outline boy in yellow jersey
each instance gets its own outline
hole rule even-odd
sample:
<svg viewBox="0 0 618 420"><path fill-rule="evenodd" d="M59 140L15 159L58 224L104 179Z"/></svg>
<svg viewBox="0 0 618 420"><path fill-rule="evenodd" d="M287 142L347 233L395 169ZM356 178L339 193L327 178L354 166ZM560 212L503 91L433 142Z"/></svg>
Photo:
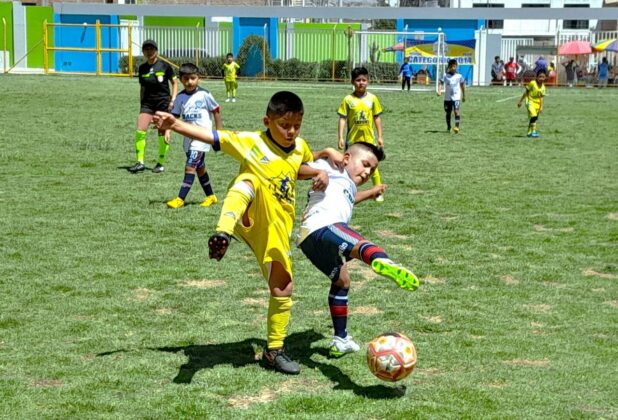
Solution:
<svg viewBox="0 0 618 420"><path fill-rule="evenodd" d="M340 153L333 149L326 149L318 153L312 153L305 141L298 137L304 113L303 104L299 97L291 92L277 92L270 100L263 121L268 130L259 132L210 131L178 120L172 115L159 111L155 117L157 128L170 129L190 138L212 144L215 151L221 150L240 162L240 173L232 182L224 201L215 234L209 238L209 257L219 260L224 256L233 234L243 239L254 252L263 275L267 279L271 297L269 303L267 322L268 332L267 345L261 361L268 367L287 374L299 374L300 366L286 355L283 349L292 303L292 273L291 250L289 240L295 216L295 182L297 178L304 179L313 178L313 189L324 190L328 184L328 175L323 171L303 164L317 158L328 157L335 161L342 159Z"/></svg>
<svg viewBox="0 0 618 420"><path fill-rule="evenodd" d="M226 61L223 66L225 86L226 88L226 98L225 102L236 102L236 92L238 84L236 80L237 72L241 67L233 60L233 54L229 52L226 56Z"/></svg>
<svg viewBox="0 0 618 420"><path fill-rule="evenodd" d="M539 115L543 112L544 98L546 94L545 82L547 75L547 70L541 69L537 71L535 80L530 81L525 87L525 90L517 105L520 108L525 99L525 101L529 119L529 123L527 137L537 138L541 136L536 129L536 125Z"/></svg>
<svg viewBox="0 0 618 420"><path fill-rule="evenodd" d="M365 142L383 148L384 144L382 133L382 124L381 119L382 107L377 97L371 93L367 92L368 78L368 72L366 68L362 67L357 67L352 70L351 75L351 81L354 87L353 93L346 96L343 100L337 111L339 115L338 130L338 145L339 149L347 148L351 145L357 142ZM380 173L377 168L371 178L374 186L382 184ZM384 200L383 195L379 194L375 200L380 202ZM347 135L344 144L344 128L347 123ZM377 142L374 132L374 127L377 134Z"/></svg>

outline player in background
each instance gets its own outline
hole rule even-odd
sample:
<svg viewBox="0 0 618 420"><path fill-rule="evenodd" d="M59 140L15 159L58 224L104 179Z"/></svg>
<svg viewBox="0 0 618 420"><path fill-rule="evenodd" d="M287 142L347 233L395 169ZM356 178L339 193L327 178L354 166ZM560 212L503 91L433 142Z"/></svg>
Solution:
<svg viewBox="0 0 618 420"><path fill-rule="evenodd" d="M444 87L444 110L446 115L447 131L450 132L451 128L451 115L454 111L455 117L455 126L452 130L456 134L460 132L461 114L460 106L461 102L465 102L465 80L462 75L457 72L457 68L458 64L456 59L449 59L447 66L447 72L440 78L437 90L437 95L441 96Z"/></svg>
<svg viewBox="0 0 618 420"><path fill-rule="evenodd" d="M504 65L505 73L505 78L504 83L506 87L507 83L509 86L513 86L513 84L517 82L517 76L520 70L520 66L514 59L514 57L510 57L508 62Z"/></svg>
<svg viewBox="0 0 618 420"><path fill-rule="evenodd" d="M538 138L540 135L536 128L539 115L543 112L544 102L544 97L546 94L545 81L547 77L547 70L542 68L536 72L536 78L532 80L525 86L525 90L517 105L519 108L525 102L528 113L529 121L527 137Z"/></svg>
<svg viewBox="0 0 618 420"><path fill-rule="evenodd" d="M137 163L128 169L132 173L145 171L144 161L147 130L156 111L170 111L177 96L178 86L177 78L171 66L158 58L158 46L154 40L146 40L142 45L142 52L147 61L139 67L138 72L140 87L140 111L137 122L137 128L135 134L135 146ZM159 130L158 134L159 150L157 163L153 170L156 174L164 171L164 166L169 147L170 132ZM172 87L170 92L170 82Z"/></svg>
<svg viewBox="0 0 618 420"><path fill-rule="evenodd" d="M367 91L369 81L367 68L361 67L357 67L352 70L351 75L351 81L354 88L353 93L348 95L344 98L337 111L339 116L338 127L338 149L346 149L353 144L360 141L376 145L381 148L384 148L384 142L382 132L382 127L381 114L383 110L378 97ZM376 169L372 176L372 182L374 186L382 184L380 172ZM379 202L384 201L384 196L381 194L374 199ZM347 134L344 141L344 129L347 124Z"/></svg>
<svg viewBox="0 0 618 420"><path fill-rule="evenodd" d="M265 366L287 374L299 374L300 366L288 357L283 348L291 312L293 291L291 250L289 241L295 216L295 185L297 179L313 179L313 189L325 189L328 183L328 175L323 171L306 166L299 175L300 166L316 158L329 157L336 162L341 156L335 149L326 149L320 152L312 153L307 144L299 135L304 113L303 102L294 92L276 92L270 99L263 122L267 130L255 132L211 131L177 120L173 115L160 112L154 117L158 128L173 130L185 136L211 144L215 151L222 151L240 162L239 174L231 183L224 201L215 234L208 241L209 257L220 261L227 251L232 235L239 237L248 244L256 257L263 276L267 280L270 292L267 320L267 347L263 353L262 362Z"/></svg>
<svg viewBox="0 0 618 420"><path fill-rule="evenodd" d="M234 60L232 52L226 55L226 61L223 65L224 80L225 84L226 92L226 97L225 102L236 102L236 94L238 85L237 80L237 71L241 68Z"/></svg>
<svg viewBox="0 0 618 420"><path fill-rule="evenodd" d="M223 129L221 120L220 107L209 91L199 86L199 68L192 63L185 63L180 66L179 74L184 90L179 93L173 106L172 113L175 117L180 117L185 121L208 130L212 130L214 121L215 128L219 130ZM205 155L212 147L208 144L185 136L183 146L187 157L184 176L178 196L166 203L168 207L176 209L184 206L186 198L194 182L196 175L206 196L200 206L205 207L210 206L218 201L213 191L208 173L205 164Z"/></svg>
<svg viewBox="0 0 618 420"><path fill-rule="evenodd" d="M400 68L400 72L399 76L401 77L401 90L403 91L405 86L407 85L407 90L410 91L411 79L413 75L413 68L409 61L409 57L405 57L403 63Z"/></svg>
<svg viewBox="0 0 618 420"><path fill-rule="evenodd" d="M359 350L359 346L347 332L348 306L348 295L350 287L350 276L346 264L350 259L357 259L371 266L374 272L392 279L400 287L407 290L415 290L419 285L419 281L411 271L393 262L382 248L367 240L348 225L351 219L354 205L367 199L373 198L384 192L386 186L381 184L364 191L358 191L356 187L365 183L371 176L384 156L383 151L370 143L356 142L345 151L342 170L332 167L326 160L318 160L307 165L313 168L323 170L328 174L329 182L325 191L310 191L308 202L302 217L298 241L300 248L313 264L331 280L328 300L334 331L333 339L330 344L329 352L332 357L338 357Z"/></svg>

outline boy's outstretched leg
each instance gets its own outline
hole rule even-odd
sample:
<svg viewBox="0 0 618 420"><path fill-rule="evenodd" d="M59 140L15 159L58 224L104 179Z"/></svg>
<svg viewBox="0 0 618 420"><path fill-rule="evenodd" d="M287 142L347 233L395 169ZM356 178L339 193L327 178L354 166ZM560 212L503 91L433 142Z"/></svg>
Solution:
<svg viewBox="0 0 618 420"><path fill-rule="evenodd" d="M214 259L219 260L224 256L237 223L243 216L255 196L254 188L252 182L240 180L235 183L229 190L223 204L220 217L216 228L216 232L209 240L209 257Z"/></svg>
<svg viewBox="0 0 618 420"><path fill-rule="evenodd" d="M292 301L291 297L292 293L292 283L290 275L279 262L273 261L271 265L269 281L269 287L271 295L269 302L267 325L267 347L263 353L262 362L264 366L286 374L296 374L300 373L300 366L287 355L284 350L284 340L287 335L287 329L291 314Z"/></svg>
<svg viewBox="0 0 618 420"><path fill-rule="evenodd" d="M373 271L381 275L392 279L401 288L412 291L417 289L420 284L418 279L413 272L404 267L397 264L390 259L383 249L368 241L365 241L358 244L353 251L356 250L358 257L353 254L352 255L361 260L372 267Z"/></svg>

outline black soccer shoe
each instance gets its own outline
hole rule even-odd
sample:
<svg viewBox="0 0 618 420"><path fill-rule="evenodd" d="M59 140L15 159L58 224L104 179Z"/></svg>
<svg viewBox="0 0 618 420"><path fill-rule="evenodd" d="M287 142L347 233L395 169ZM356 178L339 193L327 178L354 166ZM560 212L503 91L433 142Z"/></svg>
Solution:
<svg viewBox="0 0 618 420"><path fill-rule="evenodd" d="M152 170L153 173L161 173L165 171L165 170L164 166L158 163L157 163L155 167Z"/></svg>
<svg viewBox="0 0 618 420"><path fill-rule="evenodd" d="M270 350L264 350L262 358L262 365L267 368L286 374L292 375L296 375L300 373L300 367L297 362L292 360L285 354L284 349L280 349Z"/></svg>
<svg viewBox="0 0 618 420"><path fill-rule="evenodd" d="M135 173L142 172L145 170L145 166L143 163L139 162L136 163L136 164L128 168L128 171L132 173Z"/></svg>
<svg viewBox="0 0 618 420"><path fill-rule="evenodd" d="M209 252L209 258L219 261L222 259L226 252L231 240L231 235L224 232L217 232L210 237L208 242Z"/></svg>

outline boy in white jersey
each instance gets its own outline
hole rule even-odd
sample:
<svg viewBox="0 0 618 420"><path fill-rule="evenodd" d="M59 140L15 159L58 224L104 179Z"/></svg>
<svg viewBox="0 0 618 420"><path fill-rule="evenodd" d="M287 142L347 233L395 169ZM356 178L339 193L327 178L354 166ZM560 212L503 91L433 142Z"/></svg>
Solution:
<svg viewBox="0 0 618 420"><path fill-rule="evenodd" d="M222 130L222 124L219 105L210 92L199 86L199 68L192 63L185 63L179 69L180 79L185 89L178 94L172 110L173 115L193 124L209 130L213 128L212 120L214 119L216 130ZM166 203L168 207L176 209L184 206L186 197L197 175L199 181L206 196L200 206L209 207L218 201L213 191L208 173L206 169L204 157L206 152L210 151L211 147L209 144L195 140L189 137L185 137L183 147L187 157L184 178L178 196Z"/></svg>
<svg viewBox="0 0 618 420"><path fill-rule="evenodd" d="M364 191L357 191L357 186L368 181L384 156L382 150L375 145L359 141L349 146L343 157L343 170L335 169L325 160L312 161L306 165L324 171L328 174L329 182L325 191L310 191L308 203L303 214L298 242L302 251L316 267L331 279L328 301L335 334L328 350L332 357L340 357L347 353L358 351L359 347L347 333L348 295L350 284L350 277L345 263L352 259L358 259L371 266L376 273L391 278L403 289L414 290L419 286L419 281L411 271L394 263L382 248L368 241L360 234L348 226L351 219L354 204L377 196L383 193L386 187L382 183Z"/></svg>
<svg viewBox="0 0 618 420"><path fill-rule="evenodd" d="M448 61L447 72L440 78L437 90L437 95L441 97L443 85L445 87L444 108L446 115L447 131L450 132L451 128L451 113L455 112L455 126L452 131L456 134L460 132L460 123L461 119L460 106L461 102L465 102L465 80L461 74L457 73L457 59L451 59Z"/></svg>

